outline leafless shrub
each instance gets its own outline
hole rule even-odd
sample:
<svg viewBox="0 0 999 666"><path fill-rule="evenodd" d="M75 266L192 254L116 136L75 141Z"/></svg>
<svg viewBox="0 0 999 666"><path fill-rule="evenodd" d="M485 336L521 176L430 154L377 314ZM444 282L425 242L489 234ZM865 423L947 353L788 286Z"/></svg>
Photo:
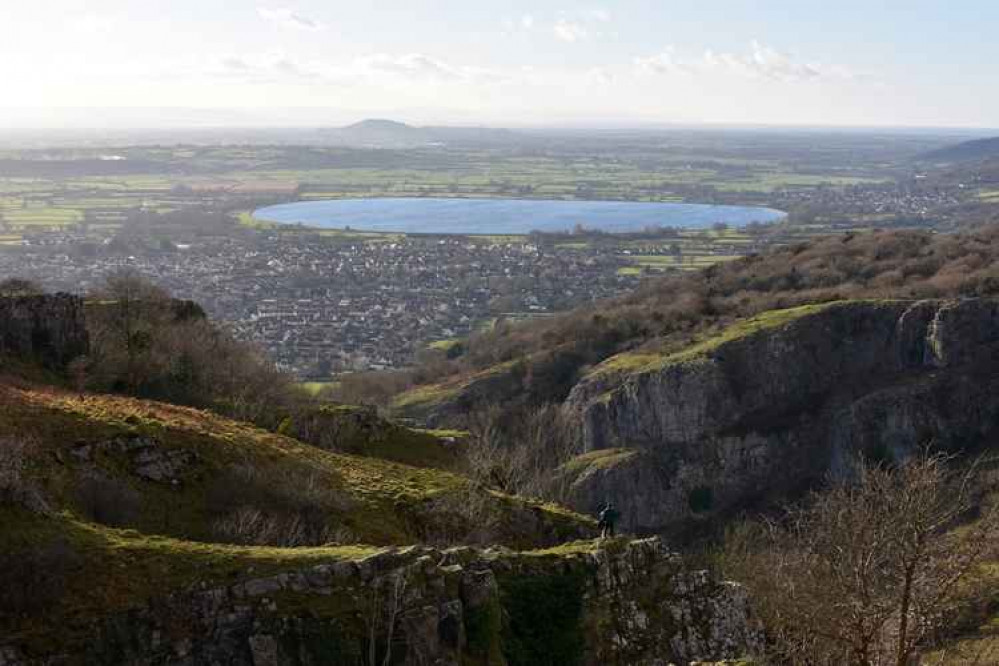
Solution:
<svg viewBox="0 0 999 666"><path fill-rule="evenodd" d="M224 473L211 489L207 501L217 515L212 526L213 538L225 542L252 545L297 546L311 546L334 542L352 543L357 541L356 534L339 518L349 513L351 505L320 473L303 468L284 468L280 470L247 464L236 464Z"/></svg>
<svg viewBox="0 0 999 666"><path fill-rule="evenodd" d="M223 542L246 545L267 545L285 547L313 546L331 543L350 543L357 540L351 529L342 526L338 527L325 521L316 521L300 514L269 514L259 509L251 507L240 507L214 522L212 530L214 536Z"/></svg>
<svg viewBox="0 0 999 666"><path fill-rule="evenodd" d="M390 666L393 662L392 657L396 629L408 586L408 581L403 571L399 571L385 578L378 579L371 585L369 607L365 620L368 630L368 647L367 662L368 666ZM380 662L378 658L380 651L383 656Z"/></svg>
<svg viewBox="0 0 999 666"><path fill-rule="evenodd" d="M578 453L579 439L574 420L568 417L557 405L547 404L536 408L523 408L515 415L494 405L471 415L469 425L471 440L467 448L467 462L470 476L482 485L522 496L558 500L561 491L556 485L554 470Z"/></svg>
<svg viewBox="0 0 999 666"><path fill-rule="evenodd" d="M490 491L496 491L522 497L550 500L559 499L562 493L561 478L553 472L562 464L577 454L578 438L572 421L557 405L546 405L538 408L523 408L513 416L494 406L473 412L469 417L470 440L465 447L465 472L471 481L459 491L446 494L433 500L426 509L436 517L432 524L425 527L419 536L426 542L442 545L495 543L525 525L511 524L511 508L502 506L502 499Z"/></svg>
<svg viewBox="0 0 999 666"><path fill-rule="evenodd" d="M87 318L91 341L91 354L71 368L72 377L79 387L85 385L99 390L121 392L219 411L228 415L270 426L279 414L299 399L290 378L280 372L253 346L234 339L227 330L210 322L199 306L191 302L177 300L133 270L125 270L109 276L102 288L96 291Z"/></svg>
<svg viewBox="0 0 999 666"><path fill-rule="evenodd" d="M971 640L955 647L948 647L921 658L921 666L996 666L999 662L999 639Z"/></svg>
<svg viewBox="0 0 999 666"><path fill-rule="evenodd" d="M953 470L944 457L930 456L893 468L858 463L857 478L851 482L842 482L817 495L807 508L793 511L781 522L745 526L729 536L724 561L727 574L748 584L772 641L774 662L809 665L906 666L945 635L974 597L972 577L998 533L999 513L987 506L971 521L981 502L976 490L976 470Z"/></svg>
<svg viewBox="0 0 999 666"><path fill-rule="evenodd" d="M335 385L325 388L321 396L328 400L352 404L382 406L388 404L392 397L407 389L416 382L411 372L403 370L391 370L376 372L357 372L341 376ZM431 379L429 373L424 373L423 379ZM436 376L446 374L439 371Z"/></svg>
<svg viewBox="0 0 999 666"><path fill-rule="evenodd" d="M426 509L436 518L420 532L420 540L437 546L470 545L483 545L501 541L501 534L503 527L503 516L496 498L490 495L487 488L473 481L460 491L446 494L433 500Z"/></svg>

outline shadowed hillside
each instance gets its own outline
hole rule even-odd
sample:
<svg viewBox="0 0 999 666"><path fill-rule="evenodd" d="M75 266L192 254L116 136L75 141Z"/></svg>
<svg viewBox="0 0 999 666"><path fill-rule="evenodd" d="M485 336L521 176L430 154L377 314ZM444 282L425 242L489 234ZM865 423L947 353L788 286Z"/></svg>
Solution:
<svg viewBox="0 0 999 666"><path fill-rule="evenodd" d="M440 449L441 433L417 432L385 422L367 410L338 406L295 412L278 429L311 439L312 445L207 411L136 398L77 391L22 378L34 352L14 366L9 345L0 387L0 663L9 666L64 664L227 663L239 666L320 664L493 665L641 663L666 655L675 660L737 657L760 641L741 588L691 570L658 540L589 542L594 522L563 508L495 492L455 473L391 462L378 455L451 466L454 452ZM630 626L626 640L610 640L620 626ZM367 457L334 452L354 449Z"/></svg>
<svg viewBox="0 0 999 666"><path fill-rule="evenodd" d="M656 356L671 353L716 335L737 320L772 310L807 304L858 298L891 298L910 299L999 296L999 225L966 233L946 235L911 231L852 233L775 249L768 253L718 265L699 272L649 280L630 295L541 320L517 324L505 324L473 336L466 342L466 353L456 360L439 360L415 371L411 377L420 385L395 397L394 404L400 413L441 424L461 422L462 416L482 404L503 402L517 407L564 401L574 385L605 359L625 351Z"/></svg>
<svg viewBox="0 0 999 666"><path fill-rule="evenodd" d="M999 137L973 140L926 153L919 158L924 161L941 162L965 162L995 158L999 157Z"/></svg>

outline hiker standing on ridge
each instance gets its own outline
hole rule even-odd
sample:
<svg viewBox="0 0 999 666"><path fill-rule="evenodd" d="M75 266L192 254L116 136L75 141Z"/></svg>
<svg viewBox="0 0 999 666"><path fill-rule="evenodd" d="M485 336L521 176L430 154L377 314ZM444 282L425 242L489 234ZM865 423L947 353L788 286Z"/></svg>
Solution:
<svg viewBox="0 0 999 666"><path fill-rule="evenodd" d="M608 502L602 509L599 514L598 526L601 531L601 538L615 537L615 526L616 522L619 517L619 513L614 507L612 503Z"/></svg>

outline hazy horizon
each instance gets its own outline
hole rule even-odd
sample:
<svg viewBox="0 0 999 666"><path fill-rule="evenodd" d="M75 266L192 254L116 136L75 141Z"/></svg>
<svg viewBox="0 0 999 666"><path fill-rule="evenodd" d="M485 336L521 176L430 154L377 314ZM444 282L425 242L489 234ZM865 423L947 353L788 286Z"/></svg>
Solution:
<svg viewBox="0 0 999 666"><path fill-rule="evenodd" d="M857 0L836 3L732 0L722 9L704 2L678 1L667 8L647 0L622 0L573 6L546 0L470 6L450 0L389 0L370 4L332 4L311 0L209 4L178 0L167 13L156 5L118 0L44 0L5 7L0 63L6 93L0 103L0 128L216 127L344 125L369 117L386 117L420 125L464 125L513 127L679 125L855 127L984 128L999 124L999 91L988 85L999 47L985 29L999 21L999 5L969 0L960 8L892 0L875 7ZM79 109L113 110L94 118Z"/></svg>
<svg viewBox="0 0 999 666"><path fill-rule="evenodd" d="M0 131L40 131L63 130L69 132L104 131L208 131L299 130L340 128L371 120L384 120L406 124L414 127L501 128L528 131L592 130L597 131L717 130L748 131L838 131L931 132L965 134L986 134L999 131L999 125L947 124L938 125L893 123L877 124L765 122L673 121L645 118L557 118L517 119L405 110L371 110L347 114L336 109L304 107L291 109L104 107L58 107L54 108L0 108Z"/></svg>

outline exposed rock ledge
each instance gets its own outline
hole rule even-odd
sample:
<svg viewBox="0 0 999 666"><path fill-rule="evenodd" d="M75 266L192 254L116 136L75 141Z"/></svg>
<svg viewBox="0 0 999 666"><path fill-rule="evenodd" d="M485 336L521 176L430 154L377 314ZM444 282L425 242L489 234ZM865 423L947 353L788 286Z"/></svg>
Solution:
<svg viewBox="0 0 999 666"><path fill-rule="evenodd" d="M999 365L999 305L996 301L971 299L956 301L863 301L834 303L767 313L687 351L633 369L613 384L598 376L577 386L565 406L580 418L587 454L564 468L572 506L590 512L609 498L622 510L625 526L640 533L688 529L699 521L743 508L758 500L782 499L819 481L827 472L841 470L857 450L877 458L896 459L928 444L953 451L988 444L999 432L999 393L995 390Z"/></svg>
<svg viewBox="0 0 999 666"><path fill-rule="evenodd" d="M458 548L443 551L422 547L389 549L356 561L336 560L219 587L204 585L152 601L123 614L94 620L84 633L91 638L68 654L28 654L17 646L0 644L0 666L45 666L73 664L287 666L382 664L388 644L393 651L387 663L407 666L530 663L533 650L566 664L593 665L618 663L639 666L737 657L756 647L760 635L748 617L746 596L738 585L715 581L703 572L691 572L656 539L636 541L612 541L599 548L590 543L571 544L558 550L529 553Z"/></svg>

